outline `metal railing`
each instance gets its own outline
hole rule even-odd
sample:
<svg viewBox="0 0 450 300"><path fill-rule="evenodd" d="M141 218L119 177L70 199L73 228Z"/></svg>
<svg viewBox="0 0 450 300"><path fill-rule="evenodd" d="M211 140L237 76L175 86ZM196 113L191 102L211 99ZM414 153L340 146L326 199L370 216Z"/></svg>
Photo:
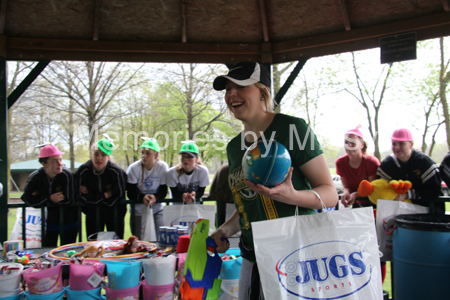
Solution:
<svg viewBox="0 0 450 300"><path fill-rule="evenodd" d="M82 243L82 232L83 228L82 219L82 209L83 205L80 203L74 203L70 205L59 206L59 227L60 241L64 240L64 209L77 209L78 223L78 241ZM138 232L142 229L135 223L135 205L138 203L128 200L126 200L114 206L113 216L115 226L114 230L118 232L119 223L117 222L118 218L118 209L121 204L131 205L131 213L130 217L132 226L134 226L134 232ZM22 230L21 230L24 247L26 249L26 208L32 208L25 203L7 203L8 208L22 208ZM42 247L51 246L45 244L46 227L45 212L46 207L50 207L50 205L45 207L40 208L41 212L41 233ZM100 222L100 211L103 207L100 205L96 205L96 231L99 232L103 231ZM164 203L167 205L182 202L182 199L165 199ZM198 204L202 204L204 200L210 200L207 198L196 199ZM87 240L90 237L86 237Z"/></svg>

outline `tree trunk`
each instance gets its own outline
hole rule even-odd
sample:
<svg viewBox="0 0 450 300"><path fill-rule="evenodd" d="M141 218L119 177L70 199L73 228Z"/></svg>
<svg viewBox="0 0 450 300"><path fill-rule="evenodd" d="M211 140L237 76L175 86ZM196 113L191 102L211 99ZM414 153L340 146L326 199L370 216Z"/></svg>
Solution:
<svg viewBox="0 0 450 300"><path fill-rule="evenodd" d="M72 99L70 99L69 106L69 122L68 126L69 142L70 163L70 168L74 173L75 171L75 161L74 142L74 127L73 108L74 104Z"/></svg>
<svg viewBox="0 0 450 300"><path fill-rule="evenodd" d="M439 40L440 44L440 53L441 63L439 81L439 94L441 103L443 108L445 127L446 128L447 144L447 145L450 150L450 129L449 110L448 103L446 97L446 88L448 81L448 77L447 79L449 73L446 74L446 66L444 58L444 45L442 36Z"/></svg>
<svg viewBox="0 0 450 300"><path fill-rule="evenodd" d="M193 140L194 131L193 126L193 101L194 103L193 96L193 73L195 68L194 64L190 63L189 66L188 82L188 86L186 86L186 92L187 114L187 125L189 140Z"/></svg>
<svg viewBox="0 0 450 300"><path fill-rule="evenodd" d="M279 69L277 64L273 64L272 66L273 72L273 89L272 94L271 92L273 98L276 96L281 87L281 73ZM275 113L280 113L281 111L281 104L280 102L275 110Z"/></svg>

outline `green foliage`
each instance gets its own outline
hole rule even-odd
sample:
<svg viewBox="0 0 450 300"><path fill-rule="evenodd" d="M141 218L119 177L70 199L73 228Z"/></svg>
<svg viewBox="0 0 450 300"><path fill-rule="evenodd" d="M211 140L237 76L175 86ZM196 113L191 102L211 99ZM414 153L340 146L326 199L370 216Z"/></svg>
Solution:
<svg viewBox="0 0 450 300"><path fill-rule="evenodd" d="M240 131L240 122L225 113L224 101L220 98L223 94L213 95L199 91L197 95L203 95L198 99L188 99L188 93L189 87L184 87L171 81L161 81L154 84L143 84L134 88L127 93L123 100L115 102L112 109L118 114L124 116L118 121L105 128L105 132L112 137L118 147L113 153L116 163L125 168L135 161L140 159L140 152L139 147L143 141L141 136L157 138L161 148L160 159L172 166L179 163L178 153L183 141L195 139L200 149L200 156L205 163L213 159L226 160L226 153L225 148L228 141Z"/></svg>

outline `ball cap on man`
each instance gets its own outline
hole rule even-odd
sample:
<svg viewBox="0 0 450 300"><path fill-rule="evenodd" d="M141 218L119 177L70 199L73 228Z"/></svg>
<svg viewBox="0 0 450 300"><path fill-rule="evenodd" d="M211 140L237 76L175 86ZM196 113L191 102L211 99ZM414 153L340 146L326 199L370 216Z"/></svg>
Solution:
<svg viewBox="0 0 450 300"><path fill-rule="evenodd" d="M405 128L400 128L402 129L396 129L393 133L391 139L393 141L400 141L398 142L405 141L413 141L413 138L410 130Z"/></svg>
<svg viewBox="0 0 450 300"><path fill-rule="evenodd" d="M214 81L213 84L214 89L218 91L224 90L227 82L229 80L240 86L248 86L253 84L259 82L270 88L271 82L270 75L267 69L263 66L256 62L241 62L234 65L229 71L227 75L218 76Z"/></svg>

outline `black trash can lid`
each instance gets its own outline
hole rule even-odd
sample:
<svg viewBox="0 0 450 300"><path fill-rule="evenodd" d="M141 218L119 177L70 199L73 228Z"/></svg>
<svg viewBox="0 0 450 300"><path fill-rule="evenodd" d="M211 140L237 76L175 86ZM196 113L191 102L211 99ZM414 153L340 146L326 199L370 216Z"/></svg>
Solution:
<svg viewBox="0 0 450 300"><path fill-rule="evenodd" d="M403 215L399 215L394 218L394 222L396 226L407 229L418 230L429 231L450 232L450 215L444 215L422 214L407 214Z"/></svg>

